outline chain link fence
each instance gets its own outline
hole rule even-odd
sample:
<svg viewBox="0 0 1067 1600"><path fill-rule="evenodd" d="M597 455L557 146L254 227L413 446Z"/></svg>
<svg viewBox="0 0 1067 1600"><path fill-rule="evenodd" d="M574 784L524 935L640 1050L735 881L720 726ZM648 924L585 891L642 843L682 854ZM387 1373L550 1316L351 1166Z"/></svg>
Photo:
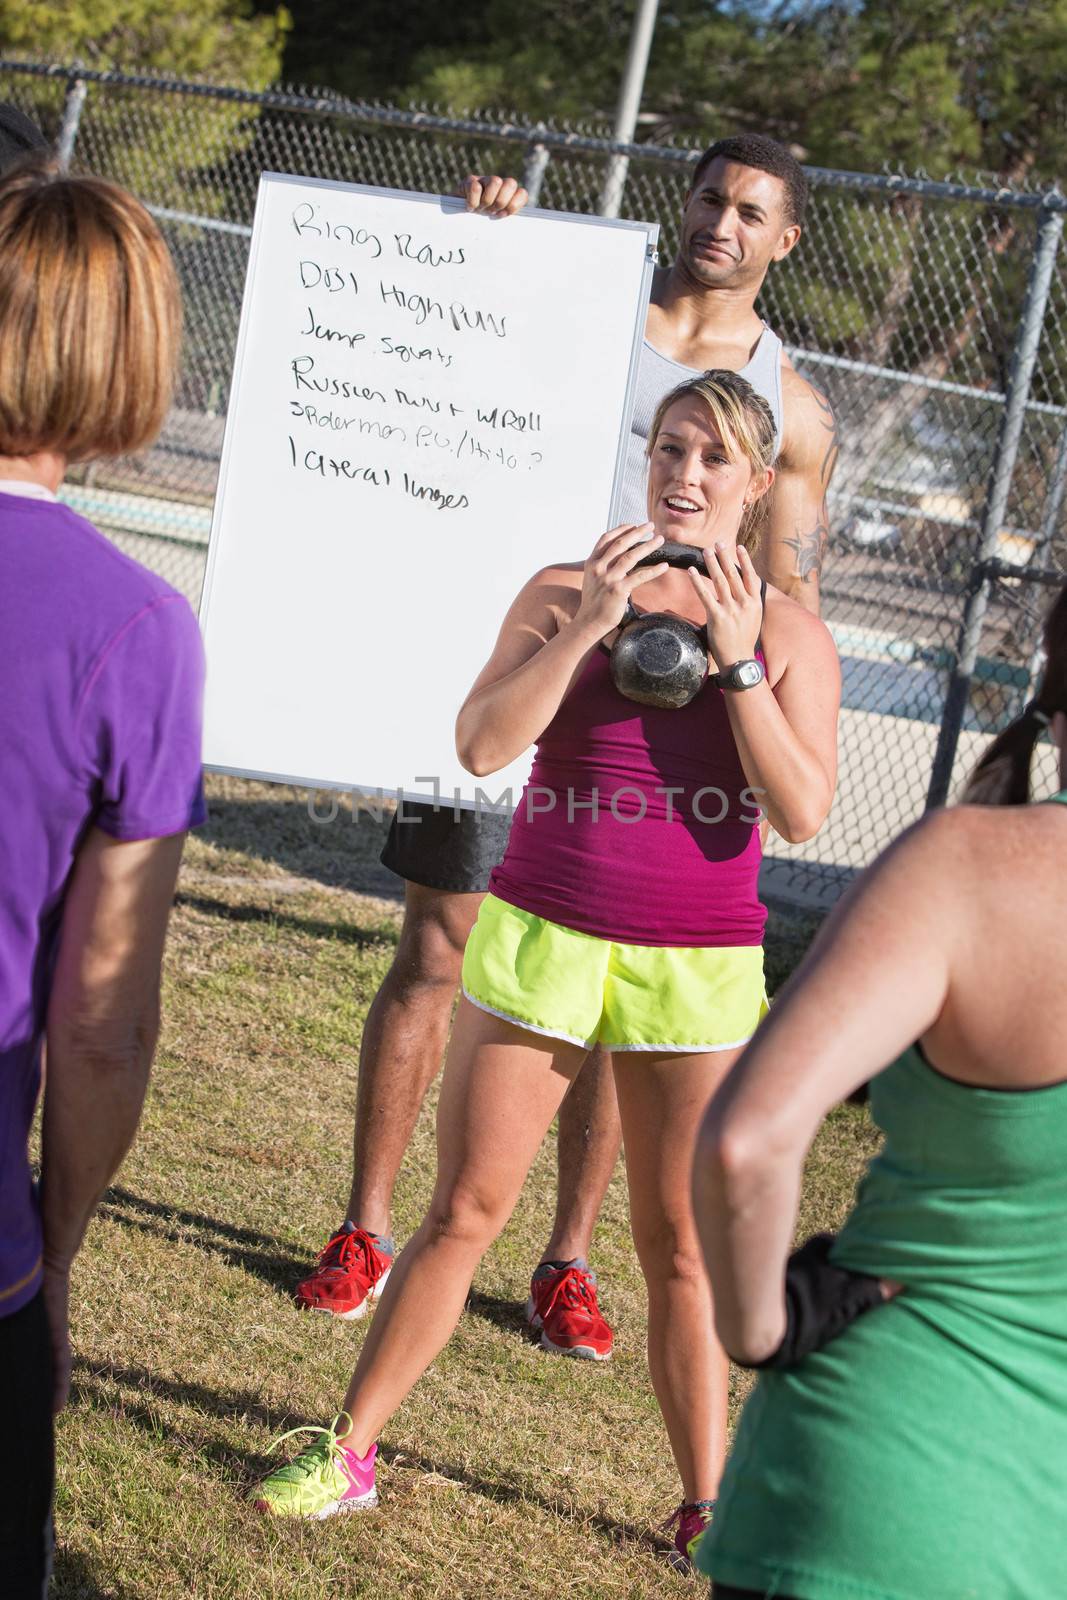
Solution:
<svg viewBox="0 0 1067 1600"><path fill-rule="evenodd" d="M816 840L796 849L771 839L767 892L815 904L831 903L846 881L927 805L951 798L988 737L1022 708L1039 669L1040 620L1067 566L1067 288L1057 263L1066 202L1058 195L809 169L813 192L801 246L770 272L758 309L785 341L795 366L829 398L840 422L841 451L829 501L831 538L823 574L823 612L841 652L844 672L840 790L829 820ZM126 184L154 210L174 252L187 304L184 366L174 406L158 445L142 457L75 470L65 491L72 505L197 602L202 579L255 194L261 169L431 192L452 192L467 171L518 171L541 206L590 213L604 210L611 179L625 175L620 214L661 223L661 254L669 261L695 150L616 145L587 133L433 114L281 92L266 94L9 60L0 64L4 96L25 110L75 163ZM1055 766L1048 746L1042 750L1042 782L1054 787Z"/></svg>

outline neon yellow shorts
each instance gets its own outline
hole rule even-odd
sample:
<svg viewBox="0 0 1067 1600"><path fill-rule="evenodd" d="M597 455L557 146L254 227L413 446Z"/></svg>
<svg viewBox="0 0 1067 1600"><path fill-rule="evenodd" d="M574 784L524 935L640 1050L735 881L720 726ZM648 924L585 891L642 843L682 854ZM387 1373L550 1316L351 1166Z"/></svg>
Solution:
<svg viewBox="0 0 1067 1600"><path fill-rule="evenodd" d="M734 1048L746 1043L767 1011L762 947L658 947L616 943L578 932L531 914L488 893L466 946L462 973L463 993L480 1009L532 1031L589 1048L598 1042L608 1049L697 1053Z"/></svg>

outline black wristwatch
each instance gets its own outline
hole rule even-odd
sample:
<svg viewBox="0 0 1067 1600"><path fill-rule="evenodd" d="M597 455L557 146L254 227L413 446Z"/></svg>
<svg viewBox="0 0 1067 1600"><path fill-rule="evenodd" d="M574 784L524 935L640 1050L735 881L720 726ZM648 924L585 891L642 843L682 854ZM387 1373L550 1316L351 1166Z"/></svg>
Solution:
<svg viewBox="0 0 1067 1600"><path fill-rule="evenodd" d="M764 680L765 672L762 663L754 658L738 660L732 666L718 674L719 687L723 689L742 690L753 688Z"/></svg>

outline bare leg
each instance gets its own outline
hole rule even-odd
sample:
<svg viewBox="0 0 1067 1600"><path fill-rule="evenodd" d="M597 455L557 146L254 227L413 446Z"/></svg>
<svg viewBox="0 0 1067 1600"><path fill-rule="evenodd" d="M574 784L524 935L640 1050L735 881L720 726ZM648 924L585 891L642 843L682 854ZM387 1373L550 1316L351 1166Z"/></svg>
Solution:
<svg viewBox="0 0 1067 1600"><path fill-rule="evenodd" d="M390 1233L390 1210L395 1182L426 1093L442 1062L466 939L477 916L482 895L444 892L409 883L405 884L405 917L396 956L368 1012L361 1046L354 1137L353 1183L345 1217L357 1226L382 1236Z"/></svg>
<svg viewBox="0 0 1067 1600"><path fill-rule="evenodd" d="M559 1111L557 1205L552 1234L540 1260L545 1261L567 1261L577 1258L589 1259L593 1230L617 1161L621 1140L621 1128L610 1053L597 1046L588 1056Z"/></svg>
<svg viewBox="0 0 1067 1600"><path fill-rule="evenodd" d="M457 1323L478 1261L509 1218L538 1148L581 1061L579 1048L536 1036L485 1014L461 997L449 1049L438 1112L438 1176L429 1212L395 1264L343 1404L353 1423L346 1443L363 1456L380 1430L448 1340Z"/></svg>
<svg viewBox="0 0 1067 1600"><path fill-rule="evenodd" d="M647 1286L649 1303L648 1355L651 1378L665 1422L687 1502L715 1498L726 1451L728 1361L714 1334L711 1296L690 1202L690 1177L697 1132L708 1101L741 1052L734 1050L688 1056L664 1056L616 1052L614 1064L626 1151L633 1237Z"/></svg>

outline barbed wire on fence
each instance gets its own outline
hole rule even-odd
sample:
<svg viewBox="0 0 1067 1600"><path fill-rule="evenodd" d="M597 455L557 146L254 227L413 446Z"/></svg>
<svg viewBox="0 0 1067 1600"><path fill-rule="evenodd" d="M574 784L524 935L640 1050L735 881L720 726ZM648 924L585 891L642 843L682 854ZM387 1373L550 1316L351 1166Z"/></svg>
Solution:
<svg viewBox="0 0 1067 1600"><path fill-rule="evenodd" d="M1067 561L1067 288L1057 266L1067 201L1056 187L1005 189L982 178L956 182L900 173L863 174L807 168L812 190L801 247L769 274L760 313L783 337L795 366L827 395L838 417L843 445L830 498L832 541L823 576L823 611L843 658L841 788L819 839L799 849L773 844L768 883L774 892L823 904L908 821L954 792L982 742L1024 703L1040 663L1040 617ZM697 149L616 143L595 129L350 101L324 92L250 90L63 64L0 60L5 95L37 119L65 156L129 186L153 209L172 246L186 300L186 349L175 405L157 446L141 458L78 470L66 490L72 504L196 601L204 565L254 204L261 170L297 172L406 190L452 193L466 172L517 168L541 207L590 213L602 209L608 163L627 157L621 215L658 221L668 258Z"/></svg>

